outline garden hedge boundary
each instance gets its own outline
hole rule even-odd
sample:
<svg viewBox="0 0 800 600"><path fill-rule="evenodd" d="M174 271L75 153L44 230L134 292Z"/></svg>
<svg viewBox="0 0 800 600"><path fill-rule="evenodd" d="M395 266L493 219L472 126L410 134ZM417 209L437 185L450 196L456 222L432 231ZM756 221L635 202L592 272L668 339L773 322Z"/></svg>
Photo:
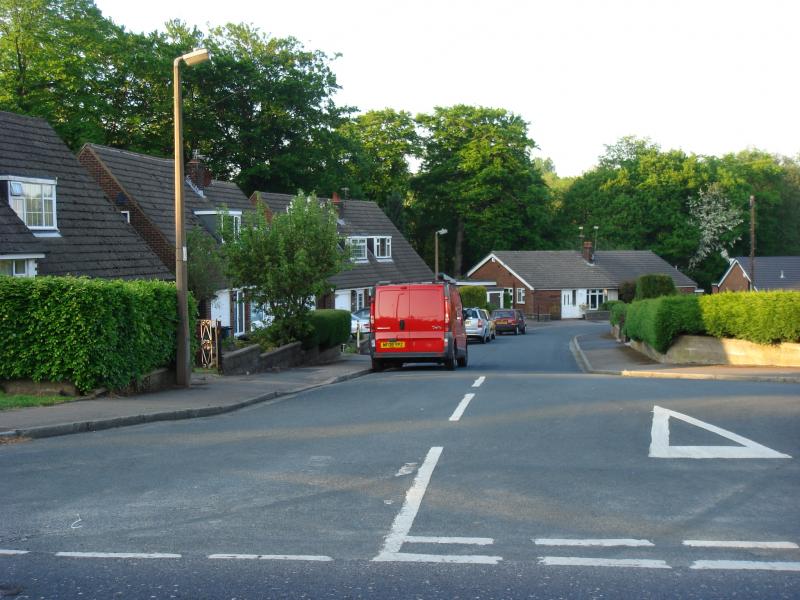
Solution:
<svg viewBox="0 0 800 600"><path fill-rule="evenodd" d="M628 306L625 317L624 332L630 338L639 341L643 341L659 352L664 353L668 350L675 338L682 334L703 334L705 331L698 297L686 295L677 295L637 301Z"/></svg>
<svg viewBox="0 0 800 600"><path fill-rule="evenodd" d="M316 345L321 350L335 347L347 342L351 334L351 317L349 311L336 309L320 309L310 312L310 319L313 330L309 340L303 345L308 349Z"/></svg>
<svg viewBox="0 0 800 600"><path fill-rule="evenodd" d="M769 291L767 292L730 292L704 296L699 299L705 327L708 334L717 337L736 338L762 344L786 342L792 343L800 342L800 291Z"/></svg>
<svg viewBox="0 0 800 600"><path fill-rule="evenodd" d="M677 294L677 290L673 280L669 275L661 274L646 274L637 278L635 292L635 300L641 300L655 298Z"/></svg>
<svg viewBox="0 0 800 600"><path fill-rule="evenodd" d="M29 379L36 381L70 381L82 394L99 387L122 389L155 369L174 363L176 351L177 313L175 284L169 282L105 280L69 277L47 277L25 278L0 277L0 380ZM190 315L196 314L196 306L190 294Z"/></svg>
<svg viewBox="0 0 800 600"><path fill-rule="evenodd" d="M610 325L624 325L626 317L627 309L629 305L620 301L613 302L609 302L610 316Z"/></svg>
<svg viewBox="0 0 800 600"><path fill-rule="evenodd" d="M488 309L489 307L487 300L487 291L485 286L462 286L459 289L463 307L466 308L475 307L483 309Z"/></svg>

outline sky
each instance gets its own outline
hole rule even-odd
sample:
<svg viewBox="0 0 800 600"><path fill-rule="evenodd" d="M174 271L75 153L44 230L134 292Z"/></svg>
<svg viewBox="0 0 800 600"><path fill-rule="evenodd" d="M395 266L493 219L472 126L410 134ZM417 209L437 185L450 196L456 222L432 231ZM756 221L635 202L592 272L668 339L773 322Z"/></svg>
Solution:
<svg viewBox="0 0 800 600"><path fill-rule="evenodd" d="M574 176L591 169L608 146L628 135L649 138L663 149L681 149L688 153L720 155L752 148L795 157L800 153L800 79L798 75L800 4L797 0L495 0L490 2L430 0L253 1L249 0L94 0L104 15L130 31L147 32L162 28L165 21L177 18L204 30L210 25L246 22L275 37L296 37L307 49L342 55L330 63L341 88L335 102L365 110L388 108L418 113L432 111L434 107L467 104L509 109L526 120L537 147L533 155L552 158L559 176Z"/></svg>

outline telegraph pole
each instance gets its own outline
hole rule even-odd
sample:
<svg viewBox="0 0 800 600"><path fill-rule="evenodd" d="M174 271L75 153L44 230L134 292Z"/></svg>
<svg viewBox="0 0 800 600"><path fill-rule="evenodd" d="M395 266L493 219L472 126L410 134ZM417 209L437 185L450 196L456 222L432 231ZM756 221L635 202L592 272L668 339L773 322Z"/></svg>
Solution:
<svg viewBox="0 0 800 600"><path fill-rule="evenodd" d="M751 291L755 291L755 243L756 245L755 236L755 198L753 194L750 197L750 273L751 282L750 280L750 287Z"/></svg>

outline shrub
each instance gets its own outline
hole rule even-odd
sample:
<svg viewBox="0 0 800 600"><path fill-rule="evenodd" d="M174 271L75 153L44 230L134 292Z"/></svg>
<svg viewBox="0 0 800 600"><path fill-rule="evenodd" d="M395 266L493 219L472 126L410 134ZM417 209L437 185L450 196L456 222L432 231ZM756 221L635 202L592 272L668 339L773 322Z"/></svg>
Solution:
<svg viewBox="0 0 800 600"><path fill-rule="evenodd" d="M610 321L611 325L617 325L624 326L625 321L626 317L627 309L629 305L623 302L616 302L611 305L610 310Z"/></svg>
<svg viewBox="0 0 800 600"><path fill-rule="evenodd" d="M487 296L487 289L483 286L461 286L459 290L461 297L463 307L476 307L484 309L488 309Z"/></svg>
<svg viewBox="0 0 800 600"><path fill-rule="evenodd" d="M636 281L625 281L620 284L618 294L618 299L624 302L629 303L634 302L636 291Z"/></svg>
<svg viewBox="0 0 800 600"><path fill-rule="evenodd" d="M682 334L701 334L705 333L700 307L699 299L692 295L675 295L634 302L627 309L625 320L624 331L627 336L635 340L646 342L656 350L663 353L667 351L675 338Z"/></svg>
<svg viewBox="0 0 800 600"><path fill-rule="evenodd" d="M97 387L116 389L125 387L154 369L174 362L176 350L177 315L175 286L171 283L156 281L111 281L85 278L57 277L15 278L0 277L0 375L0 379L31 379L35 381L71 381L82 394ZM197 314L194 300L190 295L190 315Z"/></svg>
<svg viewBox="0 0 800 600"><path fill-rule="evenodd" d="M800 342L800 291L773 291L771 292L741 292L716 294L700 297L700 303L704 325L709 334L718 337L731 337L763 344L782 342Z"/></svg>
<svg viewBox="0 0 800 600"><path fill-rule="evenodd" d="M613 306L617 304L620 304L625 303L620 300L608 300L604 302L599 306L599 310L604 311L610 311Z"/></svg>
<svg viewBox="0 0 800 600"><path fill-rule="evenodd" d="M650 274L640 276L636 282L635 300L642 300L664 296L673 295L677 293L674 282L670 276L662 274Z"/></svg>
<svg viewBox="0 0 800 600"><path fill-rule="evenodd" d="M350 336L351 322L350 314L347 310L327 309L319 309L310 313L310 322L314 333L304 340L304 347L309 348L317 346L322 350L338 346L348 341Z"/></svg>

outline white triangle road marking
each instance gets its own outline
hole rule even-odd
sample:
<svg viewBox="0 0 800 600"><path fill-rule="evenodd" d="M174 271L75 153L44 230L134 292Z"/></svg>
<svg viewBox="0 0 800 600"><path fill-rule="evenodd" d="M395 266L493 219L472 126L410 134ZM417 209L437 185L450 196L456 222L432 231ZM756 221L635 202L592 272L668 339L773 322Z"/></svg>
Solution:
<svg viewBox="0 0 800 600"><path fill-rule="evenodd" d="M649 456L655 458L690 458L695 459L718 458L732 459L771 458L791 458L791 456L776 451L734 433L684 414L654 405ZM674 418L698 427L740 444L740 446L670 446L669 418Z"/></svg>

